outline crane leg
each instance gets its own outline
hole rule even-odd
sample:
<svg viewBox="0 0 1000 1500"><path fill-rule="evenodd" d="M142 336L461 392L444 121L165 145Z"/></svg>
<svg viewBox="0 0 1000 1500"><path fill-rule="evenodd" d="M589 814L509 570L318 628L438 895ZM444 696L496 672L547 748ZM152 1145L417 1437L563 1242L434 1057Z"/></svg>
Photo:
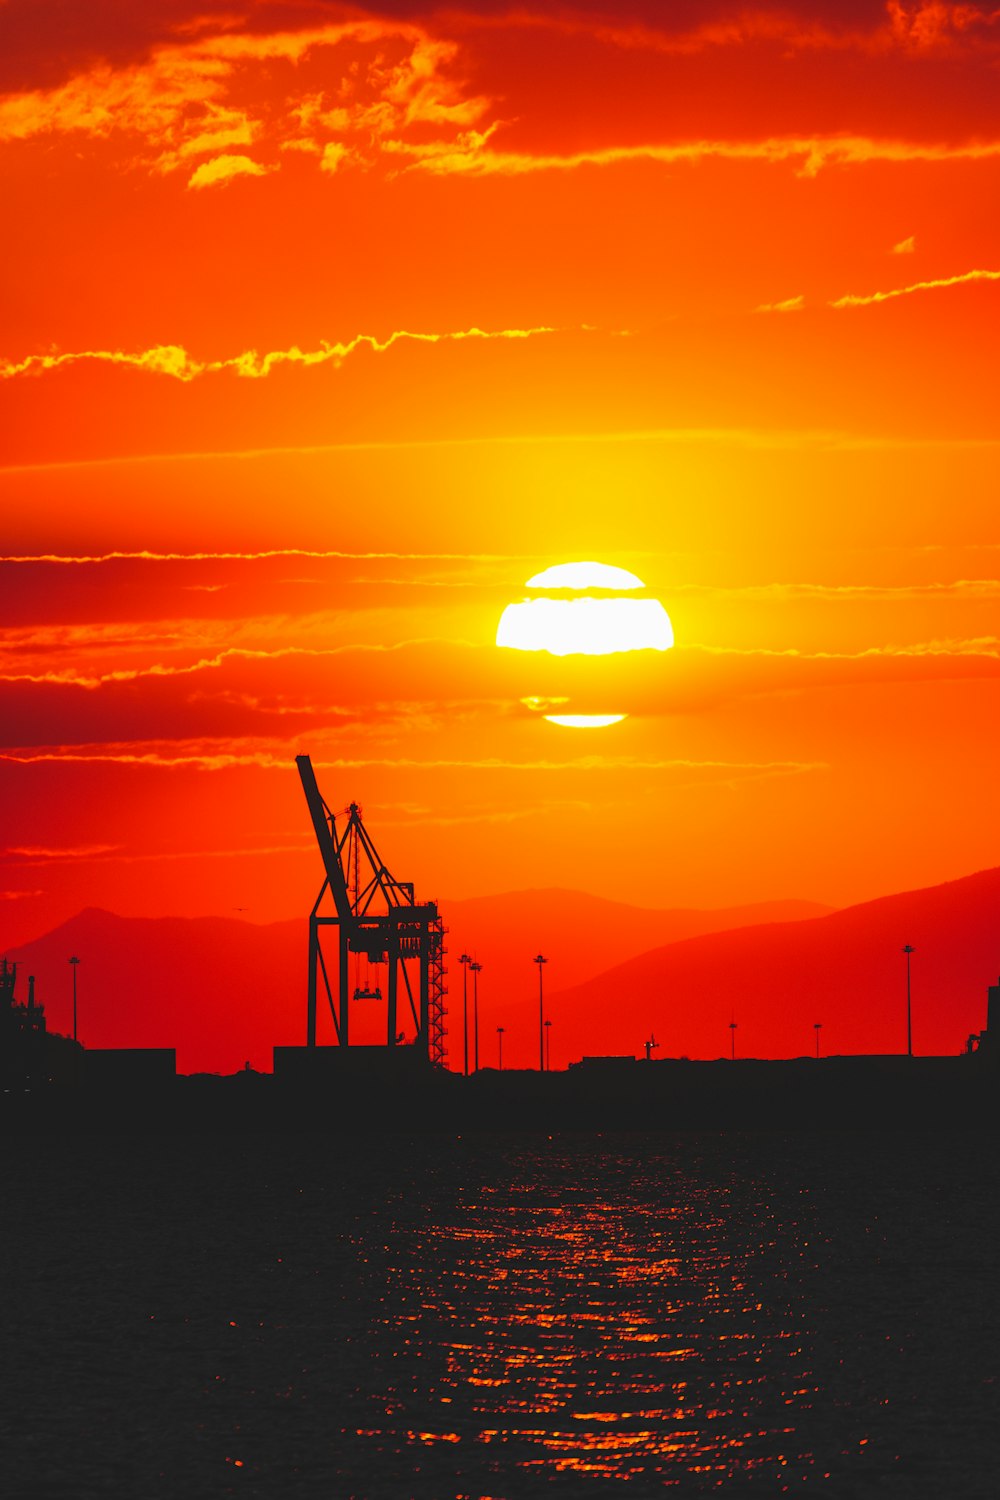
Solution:
<svg viewBox="0 0 1000 1500"><path fill-rule="evenodd" d="M338 995L340 1023L340 1045L345 1047L349 1045L349 941L347 932L343 926L338 928L339 938L339 990Z"/></svg>
<svg viewBox="0 0 1000 1500"><path fill-rule="evenodd" d="M391 1047L396 1045L397 1025L398 960L398 955L394 944L390 942L388 950L387 1044Z"/></svg>
<svg viewBox="0 0 1000 1500"><path fill-rule="evenodd" d="M316 1044L317 987L317 974L319 963L318 942L319 944L318 930L315 920L311 917L309 932L308 996L307 1005L307 1034L306 1043L307 1047L314 1048Z"/></svg>

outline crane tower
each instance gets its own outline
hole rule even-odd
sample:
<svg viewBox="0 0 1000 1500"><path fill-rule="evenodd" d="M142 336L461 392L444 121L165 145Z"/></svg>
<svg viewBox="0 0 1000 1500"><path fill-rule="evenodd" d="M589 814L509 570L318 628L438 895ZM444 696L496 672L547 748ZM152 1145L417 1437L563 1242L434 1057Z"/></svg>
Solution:
<svg viewBox="0 0 1000 1500"><path fill-rule="evenodd" d="M317 999L321 987L327 998L338 1046L350 1046L350 999L383 1001L381 980L373 984L370 967L386 965L386 1046L392 1048L408 1038L436 1066L443 1066L445 1055L445 929L435 903L416 904L413 883L396 880L385 866L364 824L360 807L351 802L341 827L320 794L309 755L299 755L296 762L326 875L310 916L307 1028L307 1048L316 1047ZM324 928L337 929L336 1000L322 943ZM350 984L350 954L362 955L367 975L363 983Z"/></svg>

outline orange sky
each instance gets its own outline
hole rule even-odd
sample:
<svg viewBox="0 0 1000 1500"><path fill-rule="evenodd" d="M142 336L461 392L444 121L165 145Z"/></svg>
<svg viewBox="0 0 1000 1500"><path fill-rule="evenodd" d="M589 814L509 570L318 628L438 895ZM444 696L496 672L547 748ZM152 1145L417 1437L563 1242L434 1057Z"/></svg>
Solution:
<svg viewBox="0 0 1000 1500"><path fill-rule="evenodd" d="M248 911L259 922L308 912L320 870L292 757L309 750L332 806L358 800L392 868L429 898L561 884L647 905L714 906L789 896L842 904L995 865L999 530L996 359L1000 277L1000 11L972 4L608 5L349 8L324 4L8 0L0 6L0 137L6 210L0 379L4 561L0 562L0 791L4 814L0 948L25 940L89 903L133 914ZM499 612L543 566L585 557L636 571L674 620L676 649L630 662L554 662L493 647ZM613 729L580 732L545 723L518 700L548 693L599 709L613 692L631 713Z"/></svg>

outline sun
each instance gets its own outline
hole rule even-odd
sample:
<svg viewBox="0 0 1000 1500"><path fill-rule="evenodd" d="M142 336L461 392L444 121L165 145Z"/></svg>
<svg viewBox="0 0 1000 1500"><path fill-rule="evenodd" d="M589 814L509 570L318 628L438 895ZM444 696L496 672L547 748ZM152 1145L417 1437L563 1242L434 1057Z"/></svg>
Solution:
<svg viewBox="0 0 1000 1500"><path fill-rule="evenodd" d="M563 563L548 568L529 579L526 586L536 593L505 608L498 624L496 642L499 647L528 652L543 652L559 657L586 655L605 656L616 653L652 650L664 653L675 644L671 621L661 602L651 597L629 597L646 586L640 578L626 570L596 561ZM593 714L545 713L546 721L565 727L598 728L621 722L628 715L621 713ZM530 698L522 700L530 708L544 707L542 701Z"/></svg>

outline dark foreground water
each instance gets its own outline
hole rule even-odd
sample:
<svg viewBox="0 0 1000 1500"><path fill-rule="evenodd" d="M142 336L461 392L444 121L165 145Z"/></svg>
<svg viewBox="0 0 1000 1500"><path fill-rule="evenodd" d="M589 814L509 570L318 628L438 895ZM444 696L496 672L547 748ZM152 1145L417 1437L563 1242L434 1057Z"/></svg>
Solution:
<svg viewBox="0 0 1000 1500"><path fill-rule="evenodd" d="M368 1138L285 1136L19 1138L3 1147L2 1488L11 1498L166 1497L493 1497L681 1494L951 1497L996 1496L1000 1466L1000 1317L995 1136L836 1134Z"/></svg>

